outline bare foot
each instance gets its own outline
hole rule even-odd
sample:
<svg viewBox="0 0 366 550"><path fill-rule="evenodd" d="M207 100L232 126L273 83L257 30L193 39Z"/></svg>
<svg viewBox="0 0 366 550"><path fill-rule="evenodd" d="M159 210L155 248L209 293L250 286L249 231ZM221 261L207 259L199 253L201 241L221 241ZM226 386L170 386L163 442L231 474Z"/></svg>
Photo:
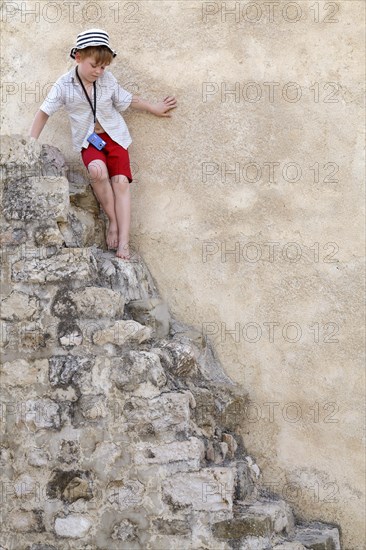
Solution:
<svg viewBox="0 0 366 550"><path fill-rule="evenodd" d="M118 246L116 254L116 257L118 257L122 259L129 260L131 259L129 247L129 244L127 243L120 243Z"/></svg>
<svg viewBox="0 0 366 550"><path fill-rule="evenodd" d="M106 241L107 243L108 249L116 249L118 245L118 227L116 222L110 222L109 225L106 237Z"/></svg>

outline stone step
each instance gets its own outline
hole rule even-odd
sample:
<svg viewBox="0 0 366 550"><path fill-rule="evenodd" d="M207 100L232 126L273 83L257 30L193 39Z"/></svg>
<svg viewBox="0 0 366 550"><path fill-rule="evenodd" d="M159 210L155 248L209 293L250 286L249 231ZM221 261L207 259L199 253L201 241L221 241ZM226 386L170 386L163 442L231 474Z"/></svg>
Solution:
<svg viewBox="0 0 366 550"><path fill-rule="evenodd" d="M295 530L294 541L300 542L306 549L317 550L341 550L339 532L337 528L333 526L316 522L318 523L313 523L307 526L297 526Z"/></svg>
<svg viewBox="0 0 366 550"><path fill-rule="evenodd" d="M73 290L77 286L81 287L82 283L113 290L122 296L125 302L136 301L142 301L148 306L148 300L155 300L156 304L150 304L150 309L154 307L155 321L152 315L152 320L160 335L168 331L168 313L163 303L157 296L157 291L151 276L142 260L131 262L124 262L116 258L113 252L105 252L95 247L66 248L56 244L38 246L30 243L12 247L5 251L2 258L5 262L8 253L10 277L7 283L28 285L61 284ZM105 309L106 317L109 311Z"/></svg>
<svg viewBox="0 0 366 550"><path fill-rule="evenodd" d="M92 250L97 263L97 267L99 279L98 280L100 286L119 292L124 296L126 304L131 301L152 299L159 297L157 290L151 275L140 257L136 254L136 258L131 259L135 261L124 261L116 258L114 253L110 252L104 252L96 248Z"/></svg>
<svg viewBox="0 0 366 550"><path fill-rule="evenodd" d="M173 374L178 375L179 378L195 380L197 375L202 379L213 384L228 386L234 386L233 381L225 374L218 361L210 344L205 337L204 333L195 328L183 324L174 319L170 319L170 339L166 341L161 341L161 346L170 355L169 367Z"/></svg>
<svg viewBox="0 0 366 550"><path fill-rule="evenodd" d="M170 323L170 314L166 303L161 298L157 297L153 298L130 301L127 310L132 319L144 325L150 326L153 330L155 337L162 338L166 337L169 333Z"/></svg>
<svg viewBox="0 0 366 550"><path fill-rule="evenodd" d="M156 464L164 466L173 472L182 471L186 471L190 469L199 471L204 454L204 444L199 438L192 437L185 441L176 441L164 444L144 443L138 443L134 445L134 460L135 464L145 466Z"/></svg>
<svg viewBox="0 0 366 550"><path fill-rule="evenodd" d="M294 521L292 512L288 504L281 500L265 500L249 504L236 503L233 508L233 518L228 520L215 523L212 528L215 537L222 540L225 539L233 541L243 539L251 536L269 538L276 534L282 534L287 536L293 533L294 525Z"/></svg>
<svg viewBox="0 0 366 550"><path fill-rule="evenodd" d="M164 481L162 485L163 498L165 502L171 506L172 510L187 507L195 511L210 513L213 522L217 516L227 518L232 516L233 500L235 481L235 469L231 467L214 467L212 468L203 468L196 472L177 473L171 476Z"/></svg>
<svg viewBox="0 0 366 550"><path fill-rule="evenodd" d="M273 546L273 550L306 550L306 547L304 546L299 542L291 541L293 542L285 541L287 542L280 543ZM243 550L245 549L240 549Z"/></svg>
<svg viewBox="0 0 366 550"><path fill-rule="evenodd" d="M34 247L32 250L19 248L19 253L20 259L16 259L11 265L11 280L16 283L19 282L28 284L65 283L73 281L91 281L95 274L95 270L96 266L95 261L89 248L62 248L50 255L51 251L46 250L41 247Z"/></svg>

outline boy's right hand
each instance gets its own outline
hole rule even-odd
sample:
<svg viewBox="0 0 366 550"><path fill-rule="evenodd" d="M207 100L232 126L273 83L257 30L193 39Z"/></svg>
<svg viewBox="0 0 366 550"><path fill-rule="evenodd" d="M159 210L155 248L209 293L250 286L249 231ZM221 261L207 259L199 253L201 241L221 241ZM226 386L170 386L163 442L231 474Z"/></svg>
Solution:
<svg viewBox="0 0 366 550"><path fill-rule="evenodd" d="M167 112L177 107L177 102L174 96L168 96L167 97L163 99L163 101L157 103L152 105L152 107L151 112L157 116L166 117L172 117L170 116L172 115Z"/></svg>

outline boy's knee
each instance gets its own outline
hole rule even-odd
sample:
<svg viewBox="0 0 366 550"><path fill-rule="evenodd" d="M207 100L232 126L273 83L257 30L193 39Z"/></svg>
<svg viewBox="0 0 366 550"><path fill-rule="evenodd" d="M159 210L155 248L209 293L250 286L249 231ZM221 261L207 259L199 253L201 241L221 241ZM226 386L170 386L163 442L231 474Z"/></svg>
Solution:
<svg viewBox="0 0 366 550"><path fill-rule="evenodd" d="M124 191L128 189L129 189L129 181L127 177L123 175L112 176L111 181L114 190L117 191Z"/></svg>
<svg viewBox="0 0 366 550"><path fill-rule="evenodd" d="M98 162L92 161L88 166L88 170L90 177L93 182L108 180L108 173L106 167L102 165L102 164Z"/></svg>

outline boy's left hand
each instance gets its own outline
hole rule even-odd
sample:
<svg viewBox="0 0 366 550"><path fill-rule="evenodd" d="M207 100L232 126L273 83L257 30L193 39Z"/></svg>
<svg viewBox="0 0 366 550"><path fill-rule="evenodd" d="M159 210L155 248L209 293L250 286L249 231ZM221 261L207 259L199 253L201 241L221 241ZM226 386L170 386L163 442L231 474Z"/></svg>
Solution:
<svg viewBox="0 0 366 550"><path fill-rule="evenodd" d="M171 96L167 96L163 101L153 104L151 112L157 116L166 117L171 117L171 114L168 113L169 110L176 108L177 104L175 97Z"/></svg>

